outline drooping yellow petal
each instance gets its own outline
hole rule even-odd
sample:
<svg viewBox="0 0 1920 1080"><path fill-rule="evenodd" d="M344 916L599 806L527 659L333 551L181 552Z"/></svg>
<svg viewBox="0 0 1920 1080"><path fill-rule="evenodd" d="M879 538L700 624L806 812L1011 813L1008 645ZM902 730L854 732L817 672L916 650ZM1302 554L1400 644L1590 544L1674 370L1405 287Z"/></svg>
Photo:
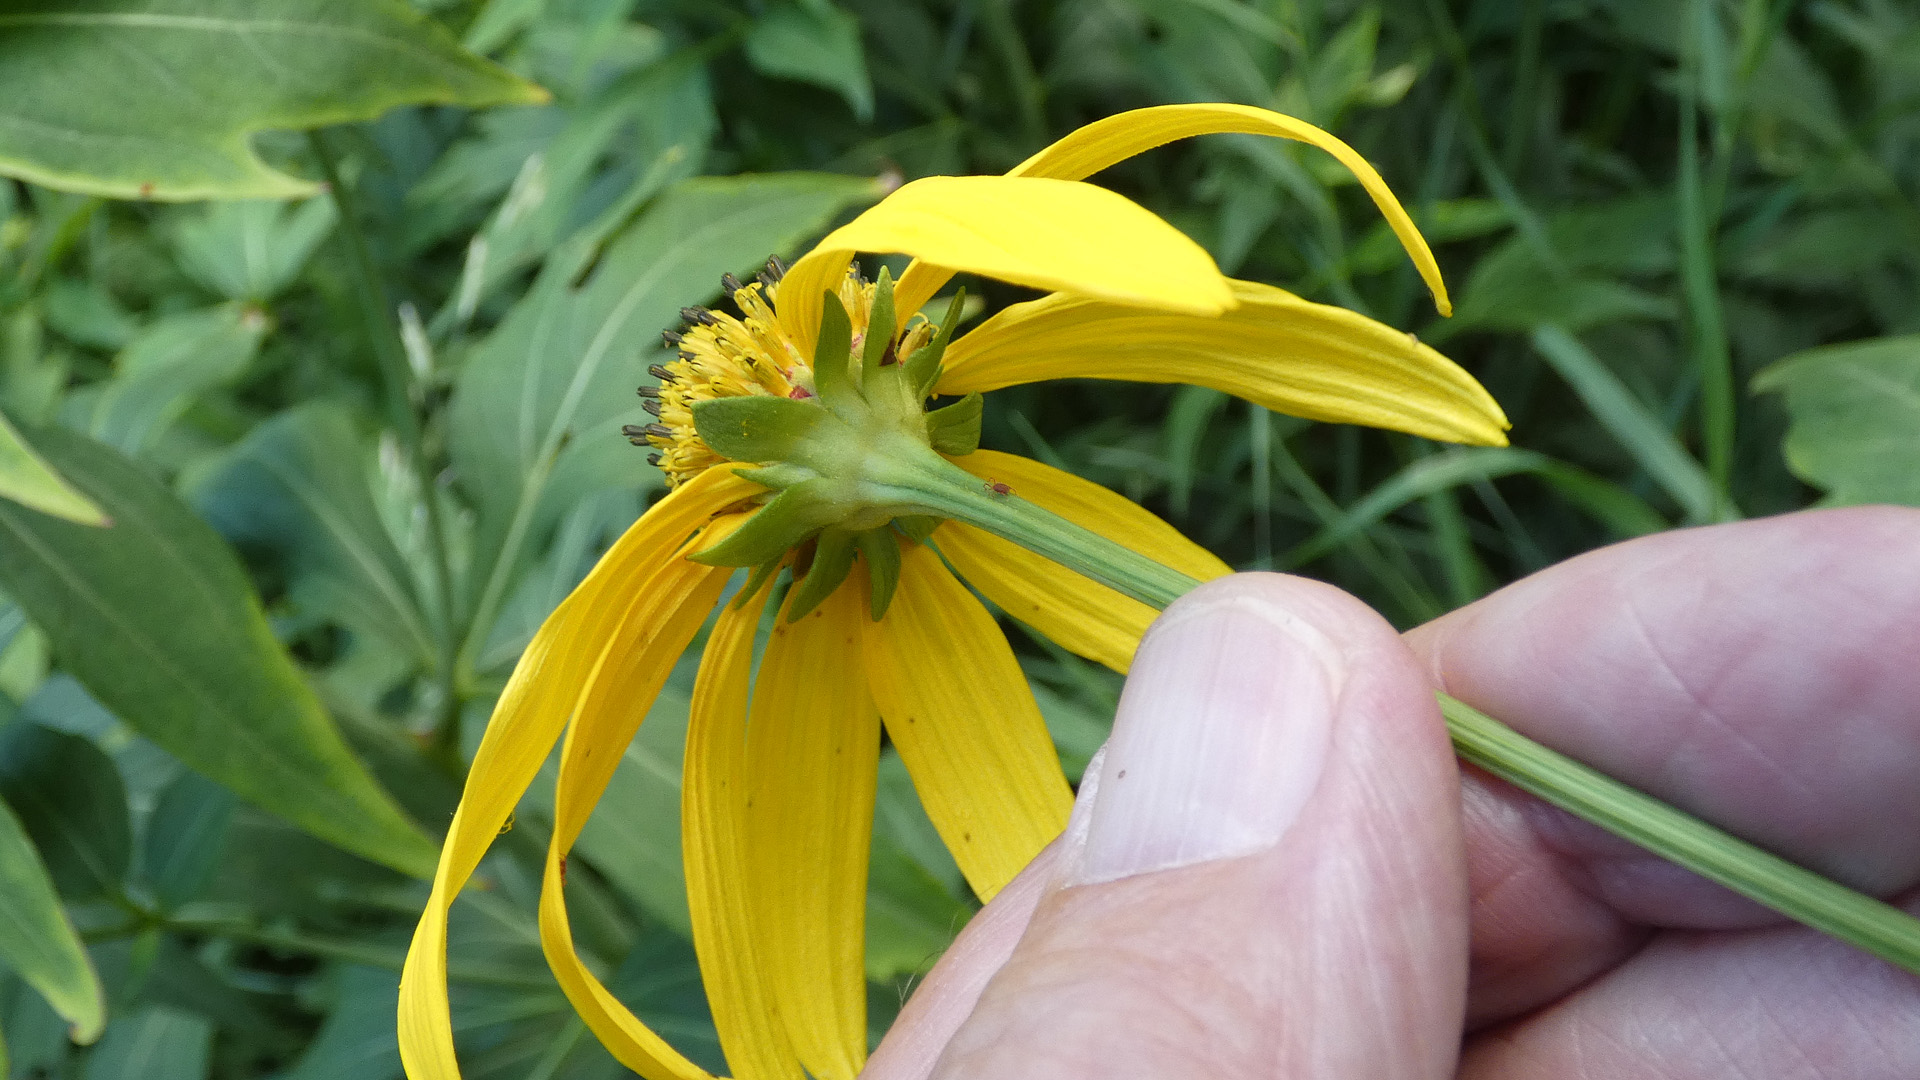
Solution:
<svg viewBox="0 0 1920 1080"><path fill-rule="evenodd" d="M706 644L692 698L682 780L682 839L688 901L704 986L720 1041L736 1080L806 1080L777 1014L753 932L753 897L748 888L746 734L753 640L771 590L764 590L745 604L722 611Z"/></svg>
<svg viewBox="0 0 1920 1080"><path fill-rule="evenodd" d="M819 1080L853 1080L867 1057L864 950L865 905L881 726L861 671L861 624L868 619L864 579L857 574L806 616L793 623L777 620L755 681L746 736L748 788L748 876L745 883L757 939L756 952L794 1051L808 1072Z"/></svg>
<svg viewBox="0 0 1920 1080"><path fill-rule="evenodd" d="M897 590L883 620L866 624L867 678L889 734L910 773L921 802L976 893L989 900L1064 828L1073 797L1027 681L995 620L925 545L907 545L903 553Z"/></svg>
<svg viewBox="0 0 1920 1080"><path fill-rule="evenodd" d="M1007 308L951 345L937 392L959 394L1048 379L1080 377L1207 385L1281 412L1313 419L1390 428L1445 441L1505 446L1507 421L1496 401L1464 370L1414 337L1344 308L1310 302L1271 286L1234 281L1239 307L1216 318L1195 318L1059 294Z"/></svg>
<svg viewBox="0 0 1920 1080"><path fill-rule="evenodd" d="M933 533L936 545L968 582L1013 617L1029 625L1068 650L1125 674L1141 636L1158 611L1000 537L950 520ZM1226 575L1230 567L1144 508L1098 484L1027 458L984 450L950 460L985 481L1004 483L1020 496L1081 526L1203 581Z"/></svg>
<svg viewBox="0 0 1920 1080"><path fill-rule="evenodd" d="M973 527L948 521L932 535L940 551L967 582L1011 616L1022 621L1071 652L1125 674L1140 639L1159 611L1014 544Z"/></svg>
<svg viewBox="0 0 1920 1080"><path fill-rule="evenodd" d="M1310 144L1330 153L1353 173L1377 205L1428 286L1442 315L1450 315L1452 308L1439 268L1424 238L1378 172L1352 148L1328 132L1290 116L1250 106L1219 103L1200 103L1157 106L1119 113L1080 127L1015 167L1007 174L1080 180L1132 156L1179 139L1213 133L1240 133L1272 136ZM932 266L917 264L908 268L897 290L898 311L914 312L950 278L953 270L931 257Z"/></svg>
<svg viewBox="0 0 1920 1080"><path fill-rule="evenodd" d="M818 294L838 280L830 276L846 252L905 253L947 267L1035 288L1098 297L1111 302L1211 316L1232 308L1234 301L1225 279L1205 250L1165 221L1122 196L1096 186L1065 180L1029 177L965 176L924 178L907 184L820 242L817 252L803 258L780 284L781 324L809 356L818 325Z"/></svg>
<svg viewBox="0 0 1920 1080"><path fill-rule="evenodd" d="M673 555L691 534L725 506L763 490L718 467L676 489L648 511L614 545L579 587L550 615L520 659L502 695L475 758L443 849L433 887L404 964L398 1013L399 1043L404 1066L411 1080L458 1080L446 990L446 939L448 910L544 761L573 710L581 688L616 625L626 617L629 600Z"/></svg>
<svg viewBox="0 0 1920 1080"><path fill-rule="evenodd" d="M588 1027L616 1059L648 1080L703 1080L709 1074L680 1054L632 1014L585 965L574 948L564 896L566 858L665 679L714 606L732 570L673 559L631 596L627 613L606 643L599 662L589 674L563 745L556 786L554 830L550 840L539 909L542 948L561 987ZM733 515L718 520L693 543L717 542L747 515Z"/></svg>

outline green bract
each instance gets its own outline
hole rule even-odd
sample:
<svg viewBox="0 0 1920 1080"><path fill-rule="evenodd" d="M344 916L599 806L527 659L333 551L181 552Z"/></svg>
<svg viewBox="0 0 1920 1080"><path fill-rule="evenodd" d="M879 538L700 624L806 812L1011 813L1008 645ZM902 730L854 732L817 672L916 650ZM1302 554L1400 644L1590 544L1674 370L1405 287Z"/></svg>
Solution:
<svg viewBox="0 0 1920 1080"><path fill-rule="evenodd" d="M794 548L814 540L811 564L788 609L789 620L803 616L840 585L851 571L856 550L867 556L876 619L885 613L898 575L897 546L880 540L897 518L941 517L919 489L927 477L972 479L939 456L971 453L979 444L983 400L977 392L931 413L923 409L962 305L953 302L937 335L902 363L893 355L895 320L891 275L881 272L857 365L852 353L852 323L838 295L826 293L813 366L814 396L796 399L759 395L711 399L692 406L697 434L714 452L733 461L763 465L742 475L778 493L727 539L692 556L709 565L769 567Z"/></svg>

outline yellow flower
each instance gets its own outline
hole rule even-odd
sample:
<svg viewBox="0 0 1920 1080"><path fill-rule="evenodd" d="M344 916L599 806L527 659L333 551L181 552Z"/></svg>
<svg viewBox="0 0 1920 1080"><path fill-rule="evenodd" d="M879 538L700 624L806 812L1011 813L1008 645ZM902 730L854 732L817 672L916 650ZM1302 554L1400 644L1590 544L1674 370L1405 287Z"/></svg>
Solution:
<svg viewBox="0 0 1920 1080"><path fill-rule="evenodd" d="M883 476L860 474L868 447L915 438L973 476L989 500L1015 495L1200 580L1229 568L1136 505L1088 481L1016 456L977 450L978 398L925 415L926 392L956 396L1044 378L1087 377L1207 385L1294 415L1388 427L1446 440L1503 444L1504 416L1473 378L1410 336L1350 312L1222 276L1204 251L1148 211L1080 179L1152 146L1207 132L1267 133L1329 150L1361 178L1446 311L1445 291L1429 249L1377 174L1345 144L1300 121L1241 105L1189 105L1136 110L1083 127L1002 177L937 177L911 182L826 239L781 276L730 288L743 317L696 311L651 406L660 422L630 433L657 446L673 490L638 520L543 625L512 674L475 758L403 976L399 1019L402 1056L413 1080L457 1077L445 984L447 910L564 731L539 921L544 951L570 1002L617 1059L650 1080L706 1076L636 1019L583 964L573 947L563 895L566 856L668 672L717 604L734 569L692 560L760 545L777 518L799 542L780 541L713 628L698 671L683 769L683 849L696 948L723 1048L735 1075L750 1080L853 1077L866 1057L863 898L882 727L906 763L923 803L976 893L989 899L1063 827L1072 797L1030 690L994 619L945 564L1000 607L1071 650L1123 672L1153 609L975 526L929 518ZM834 417L854 449L820 438L794 453L729 461L712 445L735 446L709 402L727 402L790 418ZM957 271L1048 290L953 340L913 315ZM781 565L797 578L751 681L753 642ZM865 282L849 270L857 251L915 256L896 286ZM892 392L904 407L864 404ZM848 576L857 552L868 574Z"/></svg>

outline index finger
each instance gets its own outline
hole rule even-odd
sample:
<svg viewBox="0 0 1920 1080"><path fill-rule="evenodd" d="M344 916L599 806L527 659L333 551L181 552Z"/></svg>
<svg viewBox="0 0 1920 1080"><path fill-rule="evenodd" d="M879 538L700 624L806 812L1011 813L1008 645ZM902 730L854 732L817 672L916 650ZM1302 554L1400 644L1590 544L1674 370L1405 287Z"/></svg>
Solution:
<svg viewBox="0 0 1920 1080"><path fill-rule="evenodd" d="M1871 893L1887 896L1920 882L1920 594L1920 510L1868 507L1821 511L1662 534L1591 552L1523 580L1406 636L1444 689L1550 746L1773 850ZM1465 807L1474 896L1474 1018L1488 1022L1546 1002L1631 954L1652 927L1723 929L1763 925L1776 917L1471 770Z"/></svg>
<svg viewBox="0 0 1920 1080"><path fill-rule="evenodd" d="M1891 892L1920 878L1920 589L1920 509L1862 506L1660 534L1592 552L1535 575L1407 635L1444 689L1538 740L1780 853L1871 891Z"/></svg>

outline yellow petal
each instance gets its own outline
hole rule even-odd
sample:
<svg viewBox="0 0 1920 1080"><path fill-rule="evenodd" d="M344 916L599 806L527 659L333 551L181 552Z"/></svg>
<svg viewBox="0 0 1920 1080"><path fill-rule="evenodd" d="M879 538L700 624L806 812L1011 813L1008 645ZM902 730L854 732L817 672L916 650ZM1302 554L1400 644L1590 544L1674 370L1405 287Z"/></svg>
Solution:
<svg viewBox="0 0 1920 1080"><path fill-rule="evenodd" d="M805 1074L777 1017L762 960L756 952L746 850L747 775L745 745L754 636L771 590L764 590L755 598L721 613L708 639L693 692L682 779L682 837L688 901L704 987L723 1049L736 1080L805 1080Z"/></svg>
<svg viewBox="0 0 1920 1080"><path fill-rule="evenodd" d="M829 292L836 292L855 254L852 249L827 247L823 242L790 266L780 282L776 297L776 316L785 335L797 345L803 357L811 362L819 329L824 295ZM898 308L903 320L913 312Z"/></svg>
<svg viewBox="0 0 1920 1080"><path fill-rule="evenodd" d="M1116 114L1083 126L1021 163L1007 174L1080 180L1136 154L1183 138L1212 133L1238 133L1267 135L1307 143L1329 152L1355 175L1389 223L1429 288L1442 315L1451 315L1452 307L1437 263L1418 229L1376 170L1351 147L1327 132L1290 116L1251 106L1215 103L1155 106ZM911 313L938 291L953 272L944 267L916 264L903 273L898 291L898 310Z"/></svg>
<svg viewBox="0 0 1920 1080"><path fill-rule="evenodd" d="M946 522L933 535L940 550L967 581L997 605L1068 650L1125 674L1142 633L1158 612L1144 604L1003 539L957 522ZM985 481L1005 483L1017 494L1081 526L1205 582L1231 572L1225 563L1140 506L1098 484L1027 458L984 450L950 460Z"/></svg>
<svg viewBox="0 0 1920 1080"><path fill-rule="evenodd" d="M940 551L966 581L1013 618L1020 620L1071 652L1126 674L1137 645L1157 610L1008 541L951 520L940 526L932 536Z"/></svg>
<svg viewBox="0 0 1920 1080"><path fill-rule="evenodd" d="M803 309L836 280L832 274L844 252L905 253L949 268L1036 288L1200 315L1217 314L1233 307L1233 297L1213 260L1199 245L1146 209L1106 189L1073 181L1025 177L966 176L925 178L908 183L851 222L823 238L816 252L796 263L803 276L783 278L779 298L784 310L791 293L803 294L794 307L792 323L783 311L781 323L810 357L819 311Z"/></svg>
<svg viewBox="0 0 1920 1080"><path fill-rule="evenodd" d="M542 948L559 984L583 1020L617 1060L648 1080L702 1080L708 1075L639 1021L582 962L573 944L564 896L565 860L665 679L712 609L732 571L674 558L629 598L627 612L608 639L597 664L588 675L562 749L555 795L555 816L538 912ZM716 542L747 516L730 514L704 531L697 543Z"/></svg>
<svg viewBox="0 0 1920 1080"><path fill-rule="evenodd" d="M820 1080L853 1080L866 1058L864 919L881 726L861 671L860 627L868 617L864 581L856 576L798 622L777 621L759 667L746 735L749 875L745 884L758 943L755 951L796 1054L809 1073Z"/></svg>
<svg viewBox="0 0 1920 1080"><path fill-rule="evenodd" d="M686 539L725 506L763 490L719 467L678 488L645 513L604 556L582 584L549 616L515 667L479 747L445 843L429 899L404 964L398 1015L399 1042L404 1065L411 1080L456 1080L458 1074L446 993L446 939L448 910L546 758L576 704L580 690L616 625L626 616L629 599L670 560Z"/></svg>
<svg viewBox="0 0 1920 1080"><path fill-rule="evenodd" d="M1313 303L1271 286L1234 281L1239 307L1221 316L1203 319L1058 294L1008 308L954 342L947 352L939 393L959 394L1048 379L1082 377L1210 386L1281 412L1313 419L1384 427L1446 441L1505 446L1507 421L1495 400L1464 370L1410 335L1343 308Z"/></svg>
<svg viewBox="0 0 1920 1080"><path fill-rule="evenodd" d="M868 680L891 737L911 775L922 803L976 893L989 900L1064 828L1073 798L1052 742L1022 671L996 622L927 546L905 545L897 590L883 620L865 625Z"/></svg>

